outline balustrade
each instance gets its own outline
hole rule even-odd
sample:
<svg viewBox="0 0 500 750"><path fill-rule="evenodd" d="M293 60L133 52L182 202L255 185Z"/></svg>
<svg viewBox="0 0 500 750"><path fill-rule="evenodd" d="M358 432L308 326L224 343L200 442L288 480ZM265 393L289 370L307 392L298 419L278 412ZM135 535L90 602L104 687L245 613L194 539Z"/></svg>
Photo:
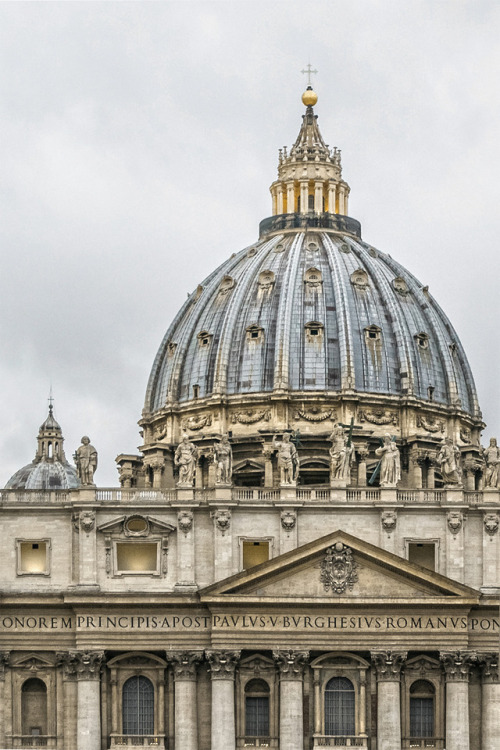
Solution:
<svg viewBox="0 0 500 750"><path fill-rule="evenodd" d="M164 737L157 735L116 735L111 737L111 748L132 747L159 747L164 748L165 746Z"/></svg>
<svg viewBox="0 0 500 750"><path fill-rule="evenodd" d="M313 748L320 747L334 747L339 748L342 750L354 747L368 748L368 738L364 737L348 736L315 736Z"/></svg>

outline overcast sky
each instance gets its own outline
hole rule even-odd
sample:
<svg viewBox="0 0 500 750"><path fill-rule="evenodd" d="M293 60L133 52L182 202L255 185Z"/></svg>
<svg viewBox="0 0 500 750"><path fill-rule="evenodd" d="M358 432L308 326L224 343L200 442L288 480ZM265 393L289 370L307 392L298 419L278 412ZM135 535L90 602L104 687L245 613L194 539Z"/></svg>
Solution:
<svg viewBox="0 0 500 750"><path fill-rule="evenodd" d="M216 265L257 238L259 221L272 213L268 188L276 174L278 147L292 144L300 127L305 77L299 73L309 60L318 71L314 85L320 97L316 109L325 141L342 149L344 176L351 186L350 214L362 222L363 239L396 258L428 286L458 331L472 367L487 428L485 438L500 432L499 383L500 265L499 261L500 9L499 1L375 0L186 2L4 2L0 4L1 126L0 198L1 202L0 355L1 390L0 485L34 456L38 428L45 416L51 383L69 458L86 433L101 454L96 480L100 486L117 486L116 454L137 451L139 419L150 368L164 332L185 298Z"/></svg>

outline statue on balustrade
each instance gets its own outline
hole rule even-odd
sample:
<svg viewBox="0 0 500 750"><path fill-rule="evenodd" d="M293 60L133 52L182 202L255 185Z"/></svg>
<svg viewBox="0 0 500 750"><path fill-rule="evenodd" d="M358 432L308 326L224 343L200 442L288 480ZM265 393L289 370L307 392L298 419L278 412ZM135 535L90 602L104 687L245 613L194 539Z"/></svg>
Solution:
<svg viewBox="0 0 500 750"><path fill-rule="evenodd" d="M197 447L189 441L188 435L184 434L181 442L178 446L175 453L174 460L175 465L179 468L179 479L178 486L192 487L198 453Z"/></svg>
<svg viewBox="0 0 500 750"><path fill-rule="evenodd" d="M462 474L460 461L461 457L460 449L454 444L451 438L445 437L443 441L437 457L437 461L439 465L444 485L455 486L461 485Z"/></svg>
<svg viewBox="0 0 500 750"><path fill-rule="evenodd" d="M380 487L395 488L398 482L401 478L401 466L399 449L390 434L386 434L383 440L383 444L374 453L380 457Z"/></svg>
<svg viewBox="0 0 500 750"><path fill-rule="evenodd" d="M349 440L340 424L338 424L333 430L329 439L333 443L330 449L331 473L331 478L335 480L342 480L347 481L350 479L351 467L354 455L354 445L349 444Z"/></svg>
<svg viewBox="0 0 500 750"><path fill-rule="evenodd" d="M232 478L232 449L227 435L223 435L220 442L214 444L214 462L216 466L216 484L230 485Z"/></svg>
<svg viewBox="0 0 500 750"><path fill-rule="evenodd" d="M500 477L500 449L497 445L497 438L491 437L489 446L487 448L483 448L483 456L486 463L486 467L484 477L484 484L485 488L492 488L497 489L500 485L499 481Z"/></svg>
<svg viewBox="0 0 500 750"><path fill-rule="evenodd" d="M291 442L290 435L286 432L280 442L273 435L273 449L277 451L278 455L278 466L280 469L280 483L283 485L296 485L299 469L299 463L298 454L295 445Z"/></svg>
<svg viewBox="0 0 500 750"><path fill-rule="evenodd" d="M74 454L74 459L78 476L83 487L84 486L95 486L93 480L94 474L97 468L98 458L98 454L96 450L91 444L88 436L83 436L81 439L81 444Z"/></svg>

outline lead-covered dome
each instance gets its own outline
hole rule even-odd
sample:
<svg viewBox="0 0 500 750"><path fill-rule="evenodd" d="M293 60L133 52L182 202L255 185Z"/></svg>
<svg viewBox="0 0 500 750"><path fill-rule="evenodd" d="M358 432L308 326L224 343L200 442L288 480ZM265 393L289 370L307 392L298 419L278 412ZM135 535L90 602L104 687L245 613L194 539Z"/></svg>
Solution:
<svg viewBox="0 0 500 750"><path fill-rule="evenodd" d="M335 216L326 229L307 227L307 217L295 221L306 225L280 231L275 228L288 219L278 216L268 223L272 229L255 244L230 258L208 277L188 299L167 332L154 363L146 396L146 412L153 413L168 405L218 395L283 392L346 391L413 397L455 407L477 417L479 412L472 374L461 344L448 318L423 285L395 260L362 241L358 235L335 228ZM351 231L360 226L351 220Z"/></svg>
<svg viewBox="0 0 500 750"><path fill-rule="evenodd" d="M4 489L21 490L50 490L71 489L79 487L80 483L75 470L66 460L63 448L64 439L61 428L53 414L53 408L51 403L47 418L39 428L37 452L33 461L20 469L10 478Z"/></svg>

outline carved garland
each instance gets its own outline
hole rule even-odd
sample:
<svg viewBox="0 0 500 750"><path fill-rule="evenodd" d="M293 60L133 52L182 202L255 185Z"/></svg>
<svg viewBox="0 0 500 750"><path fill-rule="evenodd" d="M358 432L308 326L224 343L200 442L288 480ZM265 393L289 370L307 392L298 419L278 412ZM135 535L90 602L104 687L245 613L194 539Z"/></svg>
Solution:
<svg viewBox="0 0 500 750"><path fill-rule="evenodd" d="M370 411L359 410L359 421L362 422L366 421L373 424L380 425L384 425L392 423L396 425L398 424L398 416L394 412L386 411L382 409L378 409Z"/></svg>
<svg viewBox="0 0 500 750"><path fill-rule="evenodd" d="M428 420L422 415L417 415L417 427L421 427L428 432L435 433L444 431L444 422L436 419L432 417Z"/></svg>
<svg viewBox="0 0 500 750"><path fill-rule="evenodd" d="M336 416L332 416L334 413L333 409L322 411L317 407L313 407L307 412L299 409L295 412L294 417L296 419L303 419L307 421L314 422L319 422L324 421L330 418L336 419Z"/></svg>
<svg viewBox="0 0 500 750"><path fill-rule="evenodd" d="M231 418L232 423L253 424L257 422L262 420L269 421L271 415L269 410L261 410L263 411L251 412L253 411L238 412L233 414Z"/></svg>
<svg viewBox="0 0 500 750"><path fill-rule="evenodd" d="M211 415L203 415L201 416L191 417L185 420L182 425L184 430L187 429L194 431L199 430L206 426L210 426L212 422L212 418Z"/></svg>

